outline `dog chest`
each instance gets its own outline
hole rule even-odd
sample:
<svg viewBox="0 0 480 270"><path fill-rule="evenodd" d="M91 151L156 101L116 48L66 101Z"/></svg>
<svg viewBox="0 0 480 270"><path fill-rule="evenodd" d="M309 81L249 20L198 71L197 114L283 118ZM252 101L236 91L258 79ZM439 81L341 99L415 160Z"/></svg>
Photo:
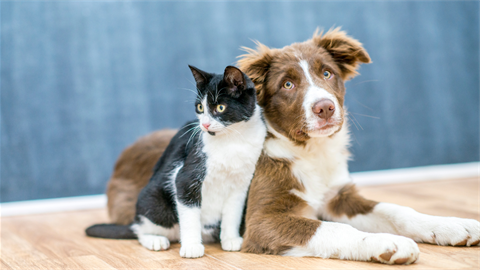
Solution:
<svg viewBox="0 0 480 270"><path fill-rule="evenodd" d="M313 208L316 212L323 207L325 195L337 186L344 185L350 181L345 165L320 159L296 159L292 165L292 172L296 179L296 180L300 182L304 188L303 192L298 190L291 191L296 195L307 202L309 206Z"/></svg>

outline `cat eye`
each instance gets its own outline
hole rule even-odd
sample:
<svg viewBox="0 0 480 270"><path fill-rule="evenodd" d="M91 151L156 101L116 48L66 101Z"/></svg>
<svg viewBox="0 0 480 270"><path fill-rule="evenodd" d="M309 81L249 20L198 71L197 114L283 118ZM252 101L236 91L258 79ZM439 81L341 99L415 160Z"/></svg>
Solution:
<svg viewBox="0 0 480 270"><path fill-rule="evenodd" d="M217 107L217 111L221 113L222 112L225 110L226 106L224 105L218 105Z"/></svg>
<svg viewBox="0 0 480 270"><path fill-rule="evenodd" d="M201 104L197 104L197 109L199 112L203 112L204 110L203 105Z"/></svg>
<svg viewBox="0 0 480 270"><path fill-rule="evenodd" d="M286 81L285 83L284 81L283 88L284 88L288 90L292 89L294 88L294 84L290 81Z"/></svg>
<svg viewBox="0 0 480 270"><path fill-rule="evenodd" d="M327 80L332 78L333 74L329 71L325 70L323 74L325 79L327 79Z"/></svg>

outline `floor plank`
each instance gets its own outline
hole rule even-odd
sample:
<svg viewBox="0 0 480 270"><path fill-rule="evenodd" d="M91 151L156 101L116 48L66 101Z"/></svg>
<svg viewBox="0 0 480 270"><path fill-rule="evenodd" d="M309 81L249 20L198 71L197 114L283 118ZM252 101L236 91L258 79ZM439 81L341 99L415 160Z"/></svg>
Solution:
<svg viewBox="0 0 480 270"><path fill-rule="evenodd" d="M149 251L139 245L136 240L115 240L90 238L85 236L84 229L94 223L108 222L106 209L10 217L1 218L1 234L0 263L1 269L333 269L470 269L480 269L480 247L442 247L425 244L419 244L421 252L420 258L415 264L408 266L390 266L373 263L314 258L295 258L222 251L219 244L206 245L206 256L198 259L184 259L179 256L180 244L174 243L169 250L160 252ZM480 179L456 179L441 181L398 184L360 188L361 194L373 200L395 203L411 207L421 212L434 215L463 217L480 220Z"/></svg>

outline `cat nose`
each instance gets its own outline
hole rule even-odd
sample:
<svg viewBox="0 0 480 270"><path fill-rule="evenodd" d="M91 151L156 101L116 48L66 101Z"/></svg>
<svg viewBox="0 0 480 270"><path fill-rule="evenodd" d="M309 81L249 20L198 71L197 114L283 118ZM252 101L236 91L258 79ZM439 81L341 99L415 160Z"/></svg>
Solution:
<svg viewBox="0 0 480 270"><path fill-rule="evenodd" d="M202 124L207 130L208 128L208 127L212 124L208 123L204 123Z"/></svg>

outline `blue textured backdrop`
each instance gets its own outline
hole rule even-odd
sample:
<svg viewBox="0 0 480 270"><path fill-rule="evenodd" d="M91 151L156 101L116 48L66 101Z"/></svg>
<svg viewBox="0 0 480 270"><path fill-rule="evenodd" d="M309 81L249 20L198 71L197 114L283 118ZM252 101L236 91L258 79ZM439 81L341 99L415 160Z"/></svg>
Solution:
<svg viewBox="0 0 480 270"><path fill-rule="evenodd" d="M474 161L479 161L479 1L280 1L203 2L197 1L145 1L125 2L103 1L1 1L1 202L9 201L103 193L116 158L123 148L140 136L153 130L169 127L175 128L194 116L193 95L182 88L194 88L187 63L209 71L222 72L225 66L235 62L242 46L254 46L251 38L273 47L280 47L309 38L317 27L341 26L351 35L363 42L373 60L373 64L361 66L362 75L347 83L347 105L359 123L352 127L354 161L350 162L351 171L359 171Z"/></svg>

